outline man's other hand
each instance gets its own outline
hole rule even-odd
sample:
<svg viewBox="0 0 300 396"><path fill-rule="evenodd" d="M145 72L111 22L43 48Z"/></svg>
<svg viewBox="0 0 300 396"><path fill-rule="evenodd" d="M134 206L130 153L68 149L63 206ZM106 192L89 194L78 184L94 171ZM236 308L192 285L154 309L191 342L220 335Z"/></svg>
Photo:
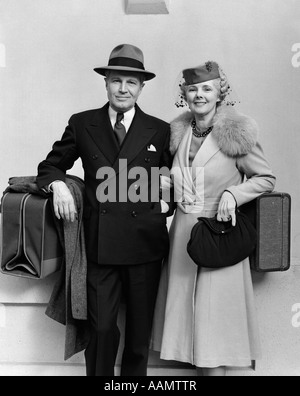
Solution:
<svg viewBox="0 0 300 396"><path fill-rule="evenodd" d="M69 189L66 184L62 181L56 181L51 184L51 188L53 192L53 200L55 216L59 219L62 219L68 221L74 222L77 214L75 206L73 197Z"/></svg>

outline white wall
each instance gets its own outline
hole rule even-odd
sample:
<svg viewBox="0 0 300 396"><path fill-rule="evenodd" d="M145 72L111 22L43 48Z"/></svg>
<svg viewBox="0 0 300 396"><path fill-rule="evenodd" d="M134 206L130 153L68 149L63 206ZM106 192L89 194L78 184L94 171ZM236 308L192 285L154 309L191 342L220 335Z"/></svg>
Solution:
<svg viewBox="0 0 300 396"><path fill-rule="evenodd" d="M170 0L170 15L126 15L124 0L0 0L0 189L4 190L10 176L35 175L37 164L45 157L54 141L60 138L71 114L87 109L101 107L106 101L103 79L93 71L93 67L105 65L112 48L123 42L135 44L144 50L146 68L157 73L157 78L147 84L139 103L145 111L171 122L179 111L174 105L175 80L183 68L196 65L207 60L216 60L221 64L241 102L240 110L254 117L261 127L261 141L278 180L276 190L290 193L293 201L292 220L292 269L289 273L264 276L254 275L255 289L265 350L263 361L259 363L255 375L300 375L300 328L292 326L292 307L300 301L299 285L300 281L300 204L299 161L300 135L298 131L300 123L300 78L299 57L291 51L294 45L300 42L300 2L296 0ZM0 280L0 364L0 373L17 372L55 374L62 363L63 330L44 316L44 307L53 285L53 280L37 283L2 276ZM83 372L82 358L78 356L70 370L75 375ZM71 171L81 176L80 162ZM158 364L154 356L153 366Z"/></svg>

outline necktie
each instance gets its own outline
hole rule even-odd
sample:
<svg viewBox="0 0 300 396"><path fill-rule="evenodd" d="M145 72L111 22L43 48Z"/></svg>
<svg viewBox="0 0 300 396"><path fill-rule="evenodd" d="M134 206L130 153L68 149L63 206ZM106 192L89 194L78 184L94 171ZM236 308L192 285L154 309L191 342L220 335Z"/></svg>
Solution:
<svg viewBox="0 0 300 396"><path fill-rule="evenodd" d="M121 146L124 139L126 135L126 131L125 127L122 123L121 121L124 119L124 114L122 113L117 113L117 120L114 129L114 131L116 135L120 146Z"/></svg>

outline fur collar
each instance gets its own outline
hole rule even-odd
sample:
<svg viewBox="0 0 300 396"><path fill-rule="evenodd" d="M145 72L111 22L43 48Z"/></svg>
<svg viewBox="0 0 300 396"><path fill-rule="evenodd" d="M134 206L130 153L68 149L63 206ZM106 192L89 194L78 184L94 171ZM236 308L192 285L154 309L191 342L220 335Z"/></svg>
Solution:
<svg viewBox="0 0 300 396"><path fill-rule="evenodd" d="M256 143L258 134L258 127L255 121L251 118L242 114L231 108L223 106L218 110L214 120L214 128L211 133L213 134L221 151L226 155L230 157L239 157L248 154ZM171 124L171 131L170 150L172 154L175 154L182 139L187 132L193 118L193 114L189 111L176 118Z"/></svg>

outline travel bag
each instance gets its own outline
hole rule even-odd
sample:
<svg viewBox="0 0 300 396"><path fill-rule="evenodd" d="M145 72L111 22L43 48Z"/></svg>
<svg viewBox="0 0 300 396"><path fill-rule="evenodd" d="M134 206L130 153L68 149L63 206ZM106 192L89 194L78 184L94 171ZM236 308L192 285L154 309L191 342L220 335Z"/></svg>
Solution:
<svg viewBox="0 0 300 396"><path fill-rule="evenodd" d="M291 197L288 193L282 192L272 192L263 194L254 200L240 207L240 211L246 213L253 223L257 231L257 245L250 257L250 262L252 270L259 272L267 272L286 271L290 268L291 252Z"/></svg>
<svg viewBox="0 0 300 396"><path fill-rule="evenodd" d="M1 271L5 274L28 278L42 279L54 273L59 270L63 259L63 251L62 244L59 237L58 226L53 211L51 198L29 193L22 193L8 192L3 195L1 207Z"/></svg>

